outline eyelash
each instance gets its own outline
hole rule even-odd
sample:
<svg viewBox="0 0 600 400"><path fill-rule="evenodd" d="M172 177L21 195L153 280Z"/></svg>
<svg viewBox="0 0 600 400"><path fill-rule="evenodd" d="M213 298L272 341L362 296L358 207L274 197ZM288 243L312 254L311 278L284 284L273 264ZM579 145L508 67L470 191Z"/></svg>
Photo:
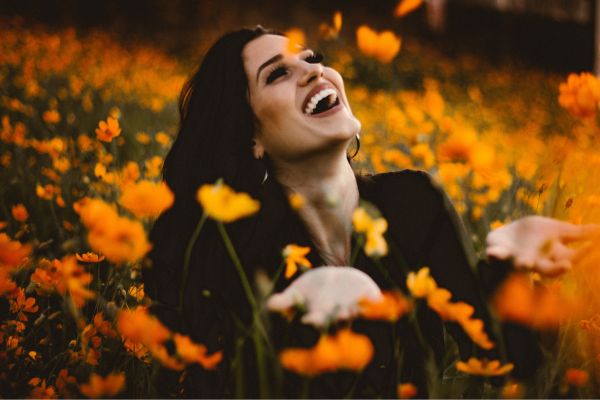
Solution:
<svg viewBox="0 0 600 400"><path fill-rule="evenodd" d="M268 75L266 80L266 84L270 84L280 77L286 74L288 68L284 65L279 65L274 68ZM324 56L320 53L313 53L305 58L304 61L312 64L319 63L323 62Z"/></svg>

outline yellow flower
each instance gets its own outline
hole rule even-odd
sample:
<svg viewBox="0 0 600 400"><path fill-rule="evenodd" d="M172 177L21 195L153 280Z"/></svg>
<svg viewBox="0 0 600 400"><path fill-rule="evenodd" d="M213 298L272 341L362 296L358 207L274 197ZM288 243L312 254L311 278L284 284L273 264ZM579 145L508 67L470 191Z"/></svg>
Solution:
<svg viewBox="0 0 600 400"><path fill-rule="evenodd" d="M402 17L410 13L418 8L423 2L423 0L400 0L396 7L394 11L394 17Z"/></svg>
<svg viewBox="0 0 600 400"><path fill-rule="evenodd" d="M290 278L296 273L298 268L297 266L298 264L306 268L311 268L312 266L311 262L305 257L310 251L310 247L306 247L298 246L294 244L290 244L285 247L283 251L283 255L285 258L286 267L285 274L285 278Z"/></svg>
<svg viewBox="0 0 600 400"><path fill-rule="evenodd" d="M98 140L106 142L112 142L113 138L119 136L121 132L121 127L120 129L118 120L109 116L106 121L100 121L99 126L95 131Z"/></svg>
<svg viewBox="0 0 600 400"><path fill-rule="evenodd" d="M386 255L388 251L388 247L383 235L387 229L388 225L386 220L382 217L373 219L363 207L359 207L354 210L352 218L354 229L357 233L362 233L366 235L366 240L364 249L366 254L373 257L381 257Z"/></svg>
<svg viewBox="0 0 600 400"><path fill-rule="evenodd" d="M134 214L137 218L148 217L157 217L165 210L171 207L174 201L174 195L165 182L154 183L146 180L141 181L124 187L119 203Z"/></svg>
<svg viewBox="0 0 600 400"><path fill-rule="evenodd" d="M11 212L14 219L19 222L24 222L28 219L29 215L27 210L23 204L17 204L12 207Z"/></svg>
<svg viewBox="0 0 600 400"><path fill-rule="evenodd" d="M429 274L430 271L428 267L422 267L417 273L411 272L408 274L407 281L407 286L413 296L419 298L423 298L428 296L438 287L435 281Z"/></svg>
<svg viewBox="0 0 600 400"><path fill-rule="evenodd" d="M205 213L212 218L227 223L249 216L257 212L260 207L260 202L251 198L247 193L236 193L228 186L221 183L215 184L205 184L200 187L197 192L197 199L203 208Z"/></svg>
<svg viewBox="0 0 600 400"><path fill-rule="evenodd" d="M411 383L402 383L397 385L397 394L398 398L403 399L407 399L415 397L417 394L417 389L415 385Z"/></svg>
<svg viewBox="0 0 600 400"><path fill-rule="evenodd" d="M121 373L113 373L103 377L93 372L90 377L90 381L86 384L81 384L80 389L81 393L87 397L92 398L109 397L113 397L121 391L123 390L125 383L125 374Z"/></svg>
<svg viewBox="0 0 600 400"><path fill-rule="evenodd" d="M467 362L459 361L455 364L457 369L468 374L482 376L498 376L506 374L511 371L514 367L513 363L509 363L501 366L500 361L496 360L489 361L485 359L480 360L471 356Z"/></svg>
<svg viewBox="0 0 600 400"><path fill-rule="evenodd" d="M99 255L95 253L91 252L87 252L83 254L76 253L76 259L79 261L89 263L98 263L104 260L106 256Z"/></svg>
<svg viewBox="0 0 600 400"><path fill-rule="evenodd" d="M374 31L366 25L362 25L357 29L356 34L357 46L366 56L375 58L382 63L390 63L399 51L401 44L401 39L396 36L392 31L385 31L378 33Z"/></svg>

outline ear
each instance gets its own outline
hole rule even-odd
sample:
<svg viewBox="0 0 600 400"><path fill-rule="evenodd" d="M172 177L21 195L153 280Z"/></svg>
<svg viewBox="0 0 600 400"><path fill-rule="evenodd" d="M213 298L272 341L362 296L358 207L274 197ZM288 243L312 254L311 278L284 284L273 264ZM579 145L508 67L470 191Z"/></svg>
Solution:
<svg viewBox="0 0 600 400"><path fill-rule="evenodd" d="M264 155L264 148L259 138L255 137L253 140L253 144L252 148L253 154L255 159L262 159Z"/></svg>

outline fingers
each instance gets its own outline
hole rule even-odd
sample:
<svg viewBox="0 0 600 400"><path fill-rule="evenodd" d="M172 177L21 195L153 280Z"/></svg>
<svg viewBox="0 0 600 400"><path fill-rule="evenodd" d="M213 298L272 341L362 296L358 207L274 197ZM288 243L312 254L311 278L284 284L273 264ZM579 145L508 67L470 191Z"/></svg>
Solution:
<svg viewBox="0 0 600 400"><path fill-rule="evenodd" d="M572 224L565 222L559 222L559 236L563 242L567 243L572 241L588 239L599 232L600 226L596 224L578 225Z"/></svg>

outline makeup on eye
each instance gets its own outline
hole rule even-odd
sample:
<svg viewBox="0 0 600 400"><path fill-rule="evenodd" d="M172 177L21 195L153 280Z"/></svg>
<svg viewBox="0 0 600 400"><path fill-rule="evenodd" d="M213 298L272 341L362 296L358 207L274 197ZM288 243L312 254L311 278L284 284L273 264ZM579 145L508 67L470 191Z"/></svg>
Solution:
<svg viewBox="0 0 600 400"><path fill-rule="evenodd" d="M280 77L286 75L289 69L289 67L284 63L280 63L274 65L269 71L267 75L266 84L270 84L276 80ZM322 53L312 51L307 49L307 51L311 53L302 60L312 64L320 63L323 61L324 57Z"/></svg>

